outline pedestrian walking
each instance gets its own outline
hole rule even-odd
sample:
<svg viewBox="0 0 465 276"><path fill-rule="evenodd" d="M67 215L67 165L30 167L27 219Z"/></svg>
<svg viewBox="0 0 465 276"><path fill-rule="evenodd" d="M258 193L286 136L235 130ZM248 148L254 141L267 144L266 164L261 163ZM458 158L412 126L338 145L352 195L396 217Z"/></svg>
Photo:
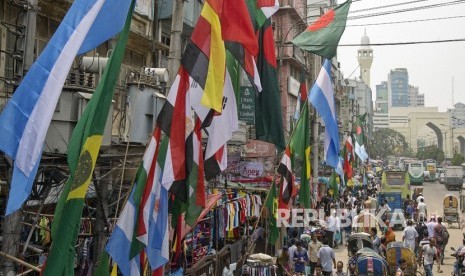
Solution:
<svg viewBox="0 0 465 276"><path fill-rule="evenodd" d="M327 242L326 239L323 239L323 245L319 250L317 254L318 258L318 265L321 265L322 269L322 272L324 276L332 276L333 266L335 270L336 268L336 264L335 255L333 249L329 247Z"/></svg>
<svg viewBox="0 0 465 276"><path fill-rule="evenodd" d="M408 246L415 252L416 239L420 236L413 226L413 222L410 220L407 221L407 226L404 230L403 232L403 236L402 241Z"/></svg>
<svg viewBox="0 0 465 276"><path fill-rule="evenodd" d="M438 251L435 246L436 242L435 238L430 238L429 240L429 244L423 246L420 250L419 256L418 258L418 262L421 266L423 260L423 264L426 276L433 276L433 266L435 257L438 263L438 272L441 272L440 267L440 263L438 253Z"/></svg>
<svg viewBox="0 0 465 276"><path fill-rule="evenodd" d="M337 271L333 272L332 276L347 276L347 273L343 271L343 269L344 265L342 261L338 261L336 266L336 270Z"/></svg>
<svg viewBox="0 0 465 276"><path fill-rule="evenodd" d="M315 269L317 265L318 261L318 255L317 255L319 250L322 246L322 245L317 239L316 235L314 234L311 235L311 240L308 246L309 258L310 271L310 275L312 275L315 273Z"/></svg>
<svg viewBox="0 0 465 276"><path fill-rule="evenodd" d="M294 263L294 272L298 275L305 275L306 271L305 270L305 266L308 261L308 255L307 250L305 250L302 246L302 244L299 240L296 244L297 248L294 253L293 257Z"/></svg>
<svg viewBox="0 0 465 276"><path fill-rule="evenodd" d="M379 247L381 243L381 241L377 234L377 229L376 227L372 227L370 231L370 233L373 243L373 248L375 252L379 254Z"/></svg>
<svg viewBox="0 0 465 276"><path fill-rule="evenodd" d="M437 243L437 248L439 249L439 253L441 262L441 264L443 264L445 247L447 244L449 238L449 234L446 227L442 224L442 218L438 217L436 226L434 228L435 235Z"/></svg>

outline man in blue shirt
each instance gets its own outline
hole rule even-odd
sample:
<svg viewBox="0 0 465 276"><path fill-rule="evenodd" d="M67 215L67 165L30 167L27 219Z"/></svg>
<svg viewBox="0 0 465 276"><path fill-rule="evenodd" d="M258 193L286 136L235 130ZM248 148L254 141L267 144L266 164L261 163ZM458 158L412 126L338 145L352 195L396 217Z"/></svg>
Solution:
<svg viewBox="0 0 465 276"><path fill-rule="evenodd" d="M305 275L305 266L308 261L308 254L306 250L302 247L302 245L301 241L297 241L296 244L297 248L294 252L293 258L294 262L294 272L298 275Z"/></svg>
<svg viewBox="0 0 465 276"><path fill-rule="evenodd" d="M318 258L318 264L321 265L322 269L323 275L327 276L331 276L332 274L333 268L336 269L336 264L335 255L333 249L329 247L326 239L323 239L323 245L319 250L317 254Z"/></svg>

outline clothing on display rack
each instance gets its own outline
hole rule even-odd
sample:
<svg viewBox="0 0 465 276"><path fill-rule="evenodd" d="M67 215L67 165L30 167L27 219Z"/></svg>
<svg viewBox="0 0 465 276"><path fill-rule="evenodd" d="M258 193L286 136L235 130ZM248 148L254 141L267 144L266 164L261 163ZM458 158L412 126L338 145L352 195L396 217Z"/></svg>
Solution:
<svg viewBox="0 0 465 276"><path fill-rule="evenodd" d="M259 276L276 276L277 274L277 267L273 265L261 264L248 264L243 266L242 271L242 275Z"/></svg>

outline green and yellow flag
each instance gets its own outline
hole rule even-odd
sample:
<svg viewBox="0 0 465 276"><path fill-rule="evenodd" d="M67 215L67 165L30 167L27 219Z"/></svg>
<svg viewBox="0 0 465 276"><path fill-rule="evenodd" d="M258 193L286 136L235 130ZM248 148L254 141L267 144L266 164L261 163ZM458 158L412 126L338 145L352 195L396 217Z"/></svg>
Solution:
<svg viewBox="0 0 465 276"><path fill-rule="evenodd" d="M273 182L265 203L265 207L268 209L268 213L270 218L270 235L268 241L269 244L275 245L279 237L279 229L277 225L278 207L278 202L276 184Z"/></svg>
<svg viewBox="0 0 465 276"><path fill-rule="evenodd" d="M301 169L301 181L299 193L299 202L303 208L311 208L311 202L310 179L311 172L310 147L310 141L308 101L305 101L298 121L295 129L292 135L290 142L291 154L298 157L301 161L302 166Z"/></svg>
<svg viewBox="0 0 465 276"><path fill-rule="evenodd" d="M70 176L59 199L55 212L55 218L52 225L52 232L53 242L45 270L43 275L74 275L74 262L75 244L79 231L84 201L92 176L101 144L104 131L116 84L126 47L132 15L134 9L135 1L133 0L127 16L124 28L120 34L118 42L104 72L103 76L81 118L74 129L68 148L68 163L70 171Z"/></svg>

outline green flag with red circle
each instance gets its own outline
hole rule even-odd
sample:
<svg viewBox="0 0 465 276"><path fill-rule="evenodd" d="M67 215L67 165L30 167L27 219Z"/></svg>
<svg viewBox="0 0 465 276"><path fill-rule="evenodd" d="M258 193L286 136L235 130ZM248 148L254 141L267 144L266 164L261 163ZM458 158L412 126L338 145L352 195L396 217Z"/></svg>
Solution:
<svg viewBox="0 0 465 276"><path fill-rule="evenodd" d="M353 1L349 0L335 8L330 10L316 20L312 25L308 26L306 30L293 39L291 42L298 47L309 52L316 54L325 58L330 59L335 56L340 39L345 29L349 9L352 2Z"/></svg>

